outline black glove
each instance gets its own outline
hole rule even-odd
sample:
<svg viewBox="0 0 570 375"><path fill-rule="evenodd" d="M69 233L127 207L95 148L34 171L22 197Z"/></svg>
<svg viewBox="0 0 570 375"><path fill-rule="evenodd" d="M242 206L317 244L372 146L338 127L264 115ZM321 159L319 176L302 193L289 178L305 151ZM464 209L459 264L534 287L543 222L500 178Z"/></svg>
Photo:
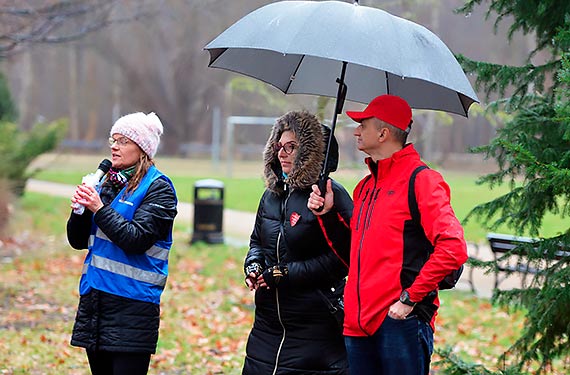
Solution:
<svg viewBox="0 0 570 375"><path fill-rule="evenodd" d="M255 273L256 277L259 277L263 272L263 268L259 263L255 262L250 264L246 267L244 269L245 276L248 277L251 272Z"/></svg>
<svg viewBox="0 0 570 375"><path fill-rule="evenodd" d="M268 287L268 288L272 289L284 284L288 281L288 269L286 265L277 265L267 269L263 273L263 278Z"/></svg>

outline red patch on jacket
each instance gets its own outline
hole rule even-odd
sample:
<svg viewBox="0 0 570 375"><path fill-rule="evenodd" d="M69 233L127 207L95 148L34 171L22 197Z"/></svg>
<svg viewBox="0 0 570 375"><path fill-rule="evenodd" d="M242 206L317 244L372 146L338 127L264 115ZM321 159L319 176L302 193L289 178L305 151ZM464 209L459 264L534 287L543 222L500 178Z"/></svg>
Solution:
<svg viewBox="0 0 570 375"><path fill-rule="evenodd" d="M301 217L301 215L295 212L293 212L290 217L290 223L292 227L296 225L296 224L299 220Z"/></svg>

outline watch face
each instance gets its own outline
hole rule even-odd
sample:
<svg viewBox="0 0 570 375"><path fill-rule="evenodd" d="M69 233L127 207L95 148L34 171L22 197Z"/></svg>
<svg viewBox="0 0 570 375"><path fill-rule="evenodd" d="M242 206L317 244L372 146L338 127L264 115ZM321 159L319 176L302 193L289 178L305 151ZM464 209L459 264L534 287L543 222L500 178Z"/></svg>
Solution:
<svg viewBox="0 0 570 375"><path fill-rule="evenodd" d="M409 306L415 306L415 303L411 301L409 297L409 293L405 290L401 293L400 298L400 302Z"/></svg>

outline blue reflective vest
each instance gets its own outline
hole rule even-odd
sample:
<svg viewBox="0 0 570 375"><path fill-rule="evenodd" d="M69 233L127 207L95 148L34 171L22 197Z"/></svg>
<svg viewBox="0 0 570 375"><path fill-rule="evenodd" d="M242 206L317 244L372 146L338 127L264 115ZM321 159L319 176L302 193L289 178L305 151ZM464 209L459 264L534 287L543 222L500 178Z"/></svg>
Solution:
<svg viewBox="0 0 570 375"><path fill-rule="evenodd" d="M88 293L92 288L113 294L137 300L159 304L161 295L164 289L168 273L168 259L169 251L172 245L172 234L170 232L166 241L158 241L148 250L143 254L132 255L126 253L111 241L94 223L89 241L89 250L84 263L79 289L81 295ZM171 180L152 165L141 181L139 186L131 195L125 196L126 187L116 196L110 206L128 220L132 220L135 212L143 200L152 182L159 178L165 179L175 190Z"/></svg>

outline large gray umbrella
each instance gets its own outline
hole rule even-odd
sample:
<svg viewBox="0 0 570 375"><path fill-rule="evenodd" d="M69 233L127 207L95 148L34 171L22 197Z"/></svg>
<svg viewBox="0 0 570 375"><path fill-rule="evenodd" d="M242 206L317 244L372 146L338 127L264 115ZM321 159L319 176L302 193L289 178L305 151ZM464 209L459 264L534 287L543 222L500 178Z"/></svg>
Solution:
<svg viewBox="0 0 570 375"><path fill-rule="evenodd" d="M208 44L205 48L210 54L210 67L226 69L259 79L276 87L285 93L309 94L336 97L337 101L332 127L334 133L337 114L341 113L345 98L356 102L367 103L376 96L387 93L403 97L413 108L440 110L467 116L469 106L478 99L458 62L444 43L434 34L422 26L378 9L339 1L281 1L264 6L243 17Z"/></svg>

